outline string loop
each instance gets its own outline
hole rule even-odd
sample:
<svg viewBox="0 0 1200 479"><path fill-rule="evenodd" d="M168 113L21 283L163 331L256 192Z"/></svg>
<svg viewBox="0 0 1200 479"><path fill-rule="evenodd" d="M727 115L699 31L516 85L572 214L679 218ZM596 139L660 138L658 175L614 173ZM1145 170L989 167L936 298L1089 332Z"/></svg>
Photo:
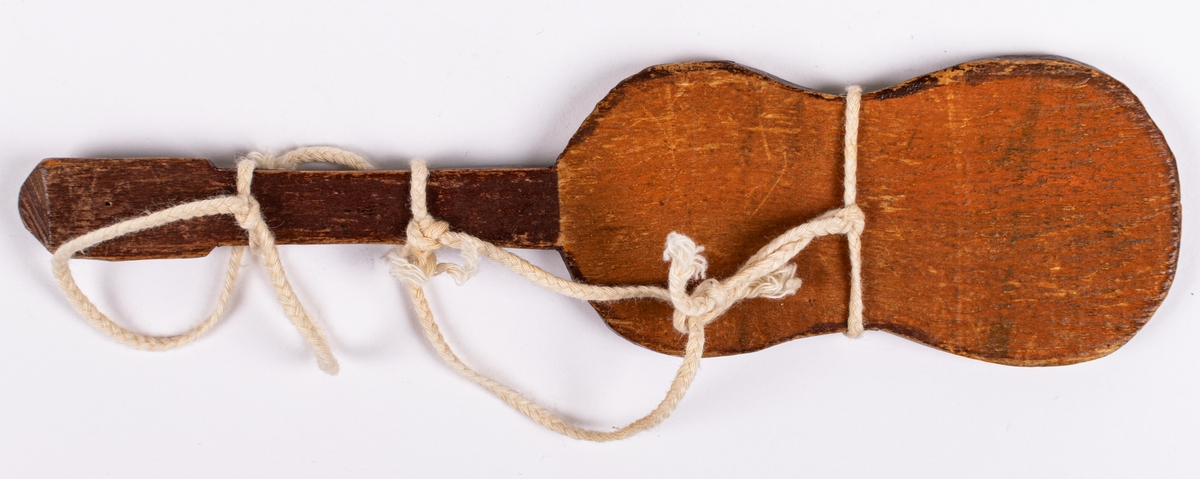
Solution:
<svg viewBox="0 0 1200 479"><path fill-rule="evenodd" d="M409 236L405 244L397 247L389 255L394 275L406 285L424 332L436 351L451 368L480 385L545 427L573 438L600 441L620 439L657 425L672 412L693 380L703 354L704 328L740 300L758 297L780 298L796 293L802 281L795 277L796 266L791 261L815 237L861 231L864 219L860 209L853 205L831 211L807 223L791 229L764 247L727 280L705 279L708 262L702 253L705 249L686 236L675 232L668 234L662 259L670 263L667 288L644 286L636 288L585 285L558 278L487 242L464 233L451 231L445 223L432 219L427 210L425 190L429 176L427 164L420 159L411 161L412 178L409 196L413 215L407 228ZM515 391L475 371L464 363L447 343L434 318L423 289L428 279L444 272L452 275L460 285L474 271L480 253L552 291L582 299L600 301L646 297L669 301L674 307L673 326L688 337L683 362L662 401L646 416L614 431L598 431L585 429L569 423ZM438 263L435 251L443 246L462 250L464 264ZM689 293L688 284L702 279Z"/></svg>
<svg viewBox="0 0 1200 479"><path fill-rule="evenodd" d="M857 133L862 89L854 85L846 90L844 206L793 228L768 243L724 281L706 277L708 264L703 248L684 235L672 231L667 237L662 260L669 262L667 286L599 286L582 284L559 278L493 244L454 230L428 213L426 190L430 173L424 160L413 160L410 187L412 218L406 228L406 241L388 254L392 274L406 285L426 337L448 365L547 428L573 438L597 441L621 439L659 424L675 409L696 375L704 349L706 327L739 301L752 298L781 298L795 293L802 283L791 260L816 237L846 234L850 250L851 282L847 334L855 338L862 333L861 235L865 227L865 215L856 203ZM544 288L574 298L596 301L649 298L670 302L674 309L672 325L687 337L682 362L661 402L645 416L614 431L592 431L569 423L515 391L471 369L451 350L435 320L422 288L430 278L445 273L461 285L476 273L480 256L486 256ZM65 243L56 250L51 261L55 277L69 300L90 324L122 343L142 349L163 350L187 344L209 330L224 312L239 269L245 247L234 247L215 311L198 326L180 335L159 337L132 332L110 320L80 291L71 274L68 261L76 253L101 242L178 221L209 215L230 214L247 233L250 250L263 259L278 297L292 323L312 346L322 370L334 375L339 368L320 326L307 314L292 289L280 263L274 237L262 217L260 205L250 191L255 168L294 168L304 163L323 162L367 170L373 167L358 155L333 147L304 147L276 156L253 151L238 162L237 194L183 204L92 231ZM435 252L444 247L460 250L463 264L439 262ZM689 293L688 286L699 281Z"/></svg>
<svg viewBox="0 0 1200 479"><path fill-rule="evenodd" d="M844 161L844 207L830 211L777 237L743 264L734 275L724 280L705 279L708 262L701 253L705 250L686 236L675 232L668 234L662 260L670 262L667 288L618 286L614 287L583 285L558 278L491 244L469 235L450 231L448 225L429 217L425 190L429 173L424 160L413 160L410 192L413 217L408 226L406 243L389 254L395 276L406 284L424 332L436 351L451 368L480 385L538 423L554 431L576 439L603 441L621 439L658 425L674 410L695 377L704 348L704 328L740 300L758 297L781 298L795 293L802 283L791 260L815 238L828 235L846 235L850 246L851 285L847 335L855 338L862 333L861 235L865 227L865 215L856 203L857 133L862 88L854 86L847 88ZM441 333L424 294L423 286L429 278L443 272L450 273L460 285L474 272L479 252L551 291L581 299L600 301L646 297L669 301L674 307L673 326L687 337L682 363L662 401L646 416L613 431L594 431L571 424L517 392L473 370L455 354ZM464 266L436 262L435 250L445 246L461 249L464 259ZM686 287L695 280L703 280L689 293Z"/></svg>
<svg viewBox="0 0 1200 479"><path fill-rule="evenodd" d="M224 313L240 270L245 247L234 246L213 313L191 330L178 335L156 336L137 333L119 325L98 309L78 286L70 270L69 261L75 254L105 241L176 222L199 217L226 214L234 216L239 226L247 232L250 250L262 258L278 298L289 319L314 350L320 368L330 374L336 374L339 368L323 331L305 310L288 281L280 260L273 235L263 219L259 203L250 192L254 169L267 167L290 169L306 163L321 162L339 164L359 169L371 169L370 165L358 155L331 147L305 147L290 151L279 157L256 152L249 153L238 161L236 194L186 203L104 227L75 238L57 248L51 260L53 273L60 288L77 311L93 326L122 344L145 350L168 350L190 343L211 329Z"/></svg>

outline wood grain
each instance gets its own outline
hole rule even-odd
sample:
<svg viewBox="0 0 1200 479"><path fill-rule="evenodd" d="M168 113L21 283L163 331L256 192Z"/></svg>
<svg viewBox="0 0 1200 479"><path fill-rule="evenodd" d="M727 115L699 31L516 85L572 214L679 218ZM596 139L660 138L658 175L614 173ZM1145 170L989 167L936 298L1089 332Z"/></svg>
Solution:
<svg viewBox="0 0 1200 479"><path fill-rule="evenodd" d="M1161 133L1128 88L1093 68L1061 58L1000 58L967 63L864 95L860 128L858 197L867 219L864 242L865 325L968 357L1012 365L1069 364L1104 356L1129 340L1151 316L1169 289L1177 258L1180 229L1179 186L1173 158ZM729 62L703 62L652 67L618 84L583 123L552 169L435 170L430 183L431 211L457 228L509 247L559 248L575 278L594 284L664 284L668 266L660 260L666 234L678 230L705 246L712 277L725 277L773 237L841 204L843 97L801 88ZM25 225L50 248L83 232L153 209L234 191L232 170L216 170L205 160L57 160L44 160L23 186L19 203ZM408 172L258 171L253 190L281 243L393 243L401 240L407 217ZM779 300L755 299L739 303L708 328L707 356L750 352L792 339L844 330L849 285L845 238L817 238L795 261L804 284L796 295ZM244 244L244 236L227 217L166 226L88 250L88 257L123 259L204 255L217 245ZM651 349L678 355L685 339L671 327L669 305L646 300L593 304L614 331Z"/></svg>
<svg viewBox="0 0 1200 479"><path fill-rule="evenodd" d="M109 224L181 203L235 193L235 170L216 168L206 159L145 158L108 160L86 159L48 159L39 164L20 190L19 209L27 228L51 251L68 239ZM376 171L257 170L251 188L279 244L301 244L402 243L409 215L409 171ZM480 170L441 170L431 173L427 192L430 212L467 232L508 248L551 248L557 243L558 231L557 176L554 168L512 168ZM103 243L78 255L86 258L121 260L206 256L216 246L247 245L246 235L230 216L216 216L172 224Z"/></svg>
<svg viewBox="0 0 1200 479"><path fill-rule="evenodd" d="M891 332L968 357L1015 365L1066 364L1101 357L1127 341L1148 320L1167 292L1174 273L1179 243L1180 205L1174 160L1162 136L1133 95L1122 84L1087 66L1056 58L1009 58L968 63L864 96L859 139L859 202L867 217L864 238L865 327ZM623 82L601 102L559 159L562 247L574 272L587 281L605 284L665 282L665 265L630 258L657 259L667 232L680 231L705 246L712 277L725 277L774 236L840 204L843 98L805 90L732 63L700 63L653 67ZM794 261L805 283L797 295L782 300L754 299L736 305L708 328L708 355L750 352L790 339L845 330L848 265L844 238L828 237L817 240ZM616 332L656 350L679 354L685 338L671 327L669 306L645 300L594 305ZM602 194L616 183L625 185L620 195Z"/></svg>

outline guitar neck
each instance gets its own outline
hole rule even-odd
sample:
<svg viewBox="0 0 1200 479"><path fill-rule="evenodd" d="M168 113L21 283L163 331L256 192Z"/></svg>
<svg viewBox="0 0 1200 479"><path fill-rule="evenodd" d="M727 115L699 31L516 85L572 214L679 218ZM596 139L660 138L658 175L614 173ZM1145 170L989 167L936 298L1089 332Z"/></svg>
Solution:
<svg viewBox="0 0 1200 479"><path fill-rule="evenodd" d="M25 226L50 250L83 233L156 210L197 200L236 193L236 169L218 169L205 159L142 158L136 159L47 159L40 163L21 188L18 207ZM410 173L405 170L331 171L325 170L256 170L251 188L279 244L395 244L404 242L406 226L411 217L409 206ZM556 247L559 235L558 181L555 167L431 171L427 192L430 213L456 229L504 247L543 249ZM78 257L113 260L198 257L207 255L216 246L247 245L246 235L231 216L196 218L118 238L84 251Z"/></svg>

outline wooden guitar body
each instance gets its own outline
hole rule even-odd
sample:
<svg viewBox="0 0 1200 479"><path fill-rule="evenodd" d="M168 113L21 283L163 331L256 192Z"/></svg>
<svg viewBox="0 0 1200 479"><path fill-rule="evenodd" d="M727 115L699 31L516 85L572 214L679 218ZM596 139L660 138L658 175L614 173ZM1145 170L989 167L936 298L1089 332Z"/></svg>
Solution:
<svg viewBox="0 0 1200 479"><path fill-rule="evenodd" d="M1060 58L1001 58L967 63L862 96L857 195L867 223L863 234L864 324L964 356L1011 365L1065 365L1106 355L1130 339L1150 317L1169 289L1178 255L1180 228L1179 188L1174 159L1162 135L1132 93L1121 83L1090 67ZM430 211L458 228L510 247L559 248L575 278L593 284L664 284L668 270L661 253L668 232L684 233L706 248L710 277L723 278L775 236L842 204L843 96L810 91L731 63L711 62L654 66L618 84L585 121L552 168L435 171L430 184ZM46 160L22 189L21 210L27 225L49 248L91 229L164 205L232 192L232 174L199 160L150 159L103 164L92 160ZM282 243L402 242L408 172L263 171L254 183L255 193ZM743 300L707 328L707 356L755 351L791 339L845 330L849 269L844 236L818 238L794 260L804 284L793 297ZM89 256L116 259L204 255L215 246L246 242L230 218L216 218L189 225L172 225L99 245ZM614 332L654 350L679 354L685 338L671 326L671 305L646 299L593 304Z"/></svg>

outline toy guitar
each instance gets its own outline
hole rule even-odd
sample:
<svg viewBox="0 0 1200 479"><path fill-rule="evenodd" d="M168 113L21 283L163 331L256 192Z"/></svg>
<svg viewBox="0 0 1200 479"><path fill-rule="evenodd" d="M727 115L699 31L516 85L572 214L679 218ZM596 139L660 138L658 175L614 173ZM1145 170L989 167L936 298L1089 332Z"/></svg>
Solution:
<svg viewBox="0 0 1200 479"><path fill-rule="evenodd" d="M1121 83L1090 67L1061 58L1001 58L970 62L863 95L858 140L857 202L866 218L861 247L865 328L890 332L960 355L1005 364L1030 366L1069 364L1105 356L1129 340L1160 305L1173 279L1180 241L1179 187L1174 159L1162 135L1133 94ZM583 123L553 167L432 171L428 187L429 212L453 227L504 247L558 249L575 279L591 284L663 284L662 243L669 232L680 231L704 246L711 277L726 277L761 246L794 225L842 205L843 97L807 90L732 63L706 62L654 66L618 84ZM233 193L235 172L199 159L48 159L39 164L20 190L19 210L26 226L49 250L91 230L171 205ZM399 243L405 240L409 171L259 171L254 174L253 193L280 244ZM737 303L707 329L707 355L743 354L796 338L844 331L849 284L845 240L819 237L794 262L804 285L793 295L778 299L756 298ZM114 260L204 256L216 246L247 244L246 235L230 216L213 216L176 223L98 244L78 256ZM615 332L656 351L679 354L685 339L671 324L671 304L634 300L592 304Z"/></svg>

